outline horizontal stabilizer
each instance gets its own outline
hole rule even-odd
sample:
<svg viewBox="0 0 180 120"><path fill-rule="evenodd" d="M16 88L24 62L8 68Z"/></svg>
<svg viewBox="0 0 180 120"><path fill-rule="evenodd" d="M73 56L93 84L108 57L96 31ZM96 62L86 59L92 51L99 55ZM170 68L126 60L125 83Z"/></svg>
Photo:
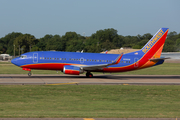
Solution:
<svg viewBox="0 0 180 120"><path fill-rule="evenodd" d="M168 59L172 59L169 57L165 58L160 58L148 59L151 61L158 61Z"/></svg>

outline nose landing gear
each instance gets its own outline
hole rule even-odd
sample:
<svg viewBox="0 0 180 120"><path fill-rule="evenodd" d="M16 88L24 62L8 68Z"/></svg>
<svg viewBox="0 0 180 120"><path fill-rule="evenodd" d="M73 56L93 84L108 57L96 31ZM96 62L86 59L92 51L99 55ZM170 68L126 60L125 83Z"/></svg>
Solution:
<svg viewBox="0 0 180 120"><path fill-rule="evenodd" d="M28 75L29 77L33 74L31 74L31 69L27 68L22 68L22 70L29 71Z"/></svg>
<svg viewBox="0 0 180 120"><path fill-rule="evenodd" d="M28 76L30 77L32 75L31 71L29 71Z"/></svg>

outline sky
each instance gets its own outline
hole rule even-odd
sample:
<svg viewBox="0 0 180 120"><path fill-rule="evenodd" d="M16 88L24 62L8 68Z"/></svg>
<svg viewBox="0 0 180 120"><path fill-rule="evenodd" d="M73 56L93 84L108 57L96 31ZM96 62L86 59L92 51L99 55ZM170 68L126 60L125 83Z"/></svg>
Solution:
<svg viewBox="0 0 180 120"><path fill-rule="evenodd" d="M127 36L128 35L135 36L139 34L142 35L150 32L153 36L161 27L168 27L170 32L177 31L175 32L180 33L180 0L0 0L0 38L10 33L15 32L27 33L33 35L37 38L41 38L48 34L56 35L57 34L61 36L68 32L72 31L84 36L90 36L97 31L106 29L113 28L118 31L119 35Z"/></svg>

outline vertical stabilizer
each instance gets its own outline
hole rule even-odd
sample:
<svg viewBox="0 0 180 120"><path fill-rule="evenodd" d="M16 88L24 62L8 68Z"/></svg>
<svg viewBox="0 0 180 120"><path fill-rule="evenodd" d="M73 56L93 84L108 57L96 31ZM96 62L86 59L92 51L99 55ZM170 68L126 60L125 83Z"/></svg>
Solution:
<svg viewBox="0 0 180 120"><path fill-rule="evenodd" d="M158 30L158 31L148 42L141 50L144 55L148 54L148 56L151 56L156 58L160 58L161 54L165 41L167 34L169 29L167 28L162 28Z"/></svg>

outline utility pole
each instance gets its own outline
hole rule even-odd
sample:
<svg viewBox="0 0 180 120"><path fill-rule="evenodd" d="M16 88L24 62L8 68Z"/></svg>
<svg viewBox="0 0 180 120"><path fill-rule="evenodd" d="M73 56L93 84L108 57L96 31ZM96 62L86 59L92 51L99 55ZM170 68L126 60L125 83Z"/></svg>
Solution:
<svg viewBox="0 0 180 120"><path fill-rule="evenodd" d="M29 47L31 53L31 44Z"/></svg>
<svg viewBox="0 0 180 120"><path fill-rule="evenodd" d="M19 57L20 55L20 44L19 46Z"/></svg>
<svg viewBox="0 0 180 120"><path fill-rule="evenodd" d="M14 46L14 59L15 57L15 44Z"/></svg>

